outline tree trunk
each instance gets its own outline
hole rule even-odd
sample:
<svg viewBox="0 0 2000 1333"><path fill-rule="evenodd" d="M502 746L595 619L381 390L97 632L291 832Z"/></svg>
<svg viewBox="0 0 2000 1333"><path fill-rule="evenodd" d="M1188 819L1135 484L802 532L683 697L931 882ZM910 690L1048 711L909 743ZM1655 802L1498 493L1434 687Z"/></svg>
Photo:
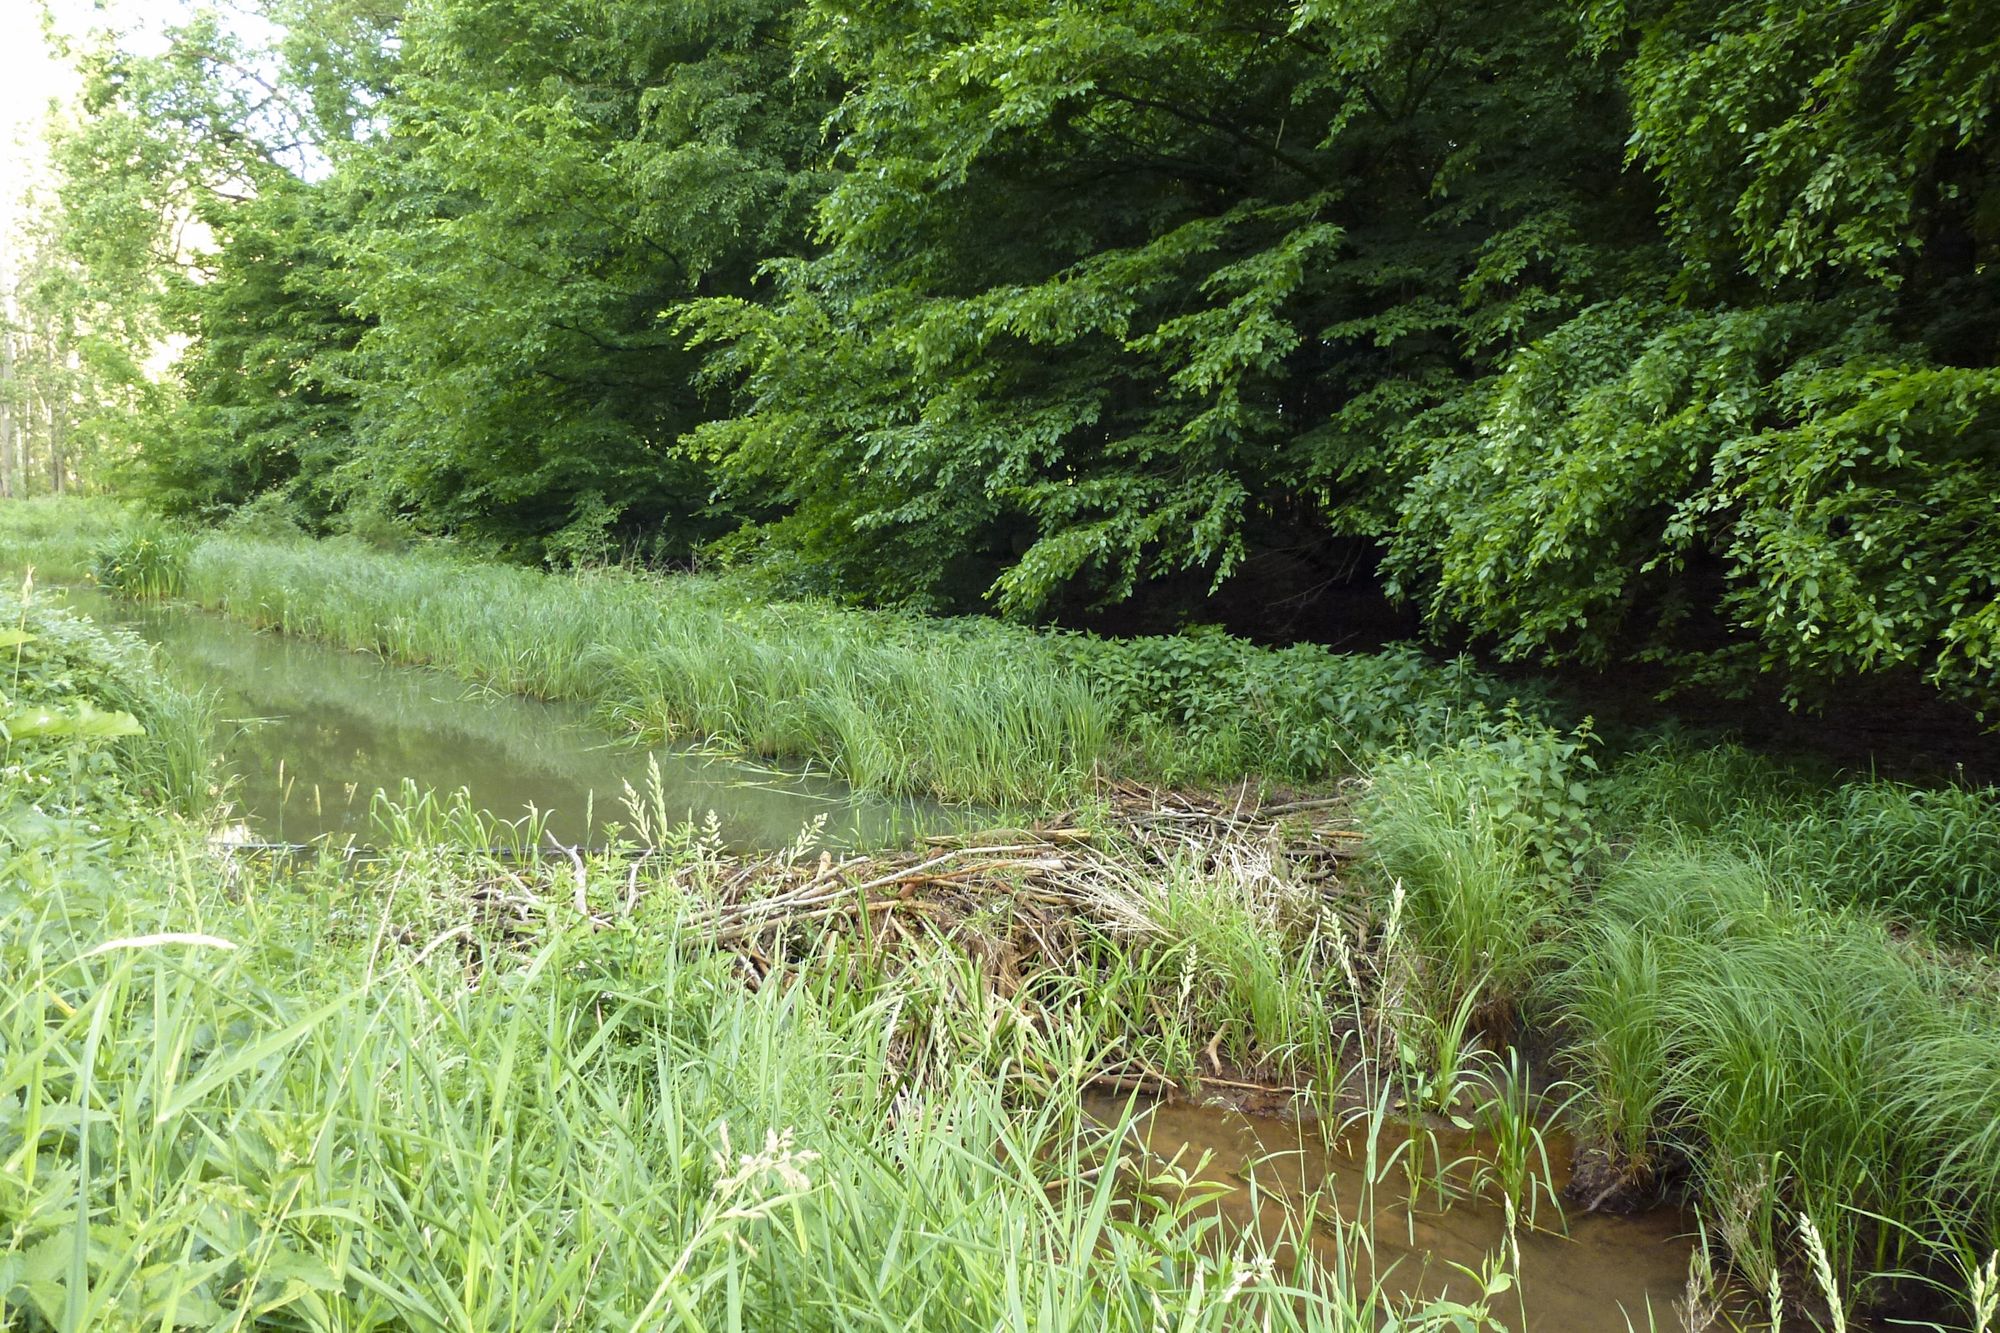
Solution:
<svg viewBox="0 0 2000 1333"><path fill-rule="evenodd" d="M15 414L12 394L13 386L12 336L0 329L0 498L12 498L15 493Z"/></svg>

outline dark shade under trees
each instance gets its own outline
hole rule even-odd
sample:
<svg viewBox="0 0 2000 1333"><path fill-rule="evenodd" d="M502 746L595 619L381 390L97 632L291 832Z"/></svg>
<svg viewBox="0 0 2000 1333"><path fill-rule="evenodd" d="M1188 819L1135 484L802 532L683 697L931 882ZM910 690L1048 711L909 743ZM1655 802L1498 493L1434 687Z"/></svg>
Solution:
<svg viewBox="0 0 2000 1333"><path fill-rule="evenodd" d="M1877 673L1914 671L1983 706L2000 697L2000 29L1982 0L1546 4L1531 0L1125 0L1079 7L997 0L724 0L693 6L622 0L266 0L279 40L256 52L199 18L166 58L95 53L90 112L64 155L77 195L147 204L89 222L104 282L158 246L107 244L197 213L214 235L197 280L163 278L165 317L189 337L174 395L137 449L138 474L165 505L214 516L268 495L321 528L383 513L528 559L587 560L620 548L759 563L776 578L863 600L1047 618L1205 586L1210 599L1256 597L1258 560L1280 553L1300 584L1370 583L1504 657L1603 665L1648 658L1685 683L1775 679L1800 696Z"/></svg>

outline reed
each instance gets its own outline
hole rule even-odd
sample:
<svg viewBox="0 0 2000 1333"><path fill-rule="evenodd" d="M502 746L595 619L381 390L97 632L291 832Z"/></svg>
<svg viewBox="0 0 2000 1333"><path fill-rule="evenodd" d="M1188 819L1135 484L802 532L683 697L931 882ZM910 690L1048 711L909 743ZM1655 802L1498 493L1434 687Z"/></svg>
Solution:
<svg viewBox="0 0 2000 1333"><path fill-rule="evenodd" d="M1086 684L1022 631L982 622L928 632L900 618L808 604L762 604L710 579L664 578L613 571L565 577L422 554L387 555L347 543L272 543L218 535L203 542L188 561L186 591L192 600L256 624L382 655L392 661L431 664L497 690L588 701L616 724L649 739L711 743L825 769L862 788L1006 805L1074 798L1104 761L1108 743L1105 709Z"/></svg>

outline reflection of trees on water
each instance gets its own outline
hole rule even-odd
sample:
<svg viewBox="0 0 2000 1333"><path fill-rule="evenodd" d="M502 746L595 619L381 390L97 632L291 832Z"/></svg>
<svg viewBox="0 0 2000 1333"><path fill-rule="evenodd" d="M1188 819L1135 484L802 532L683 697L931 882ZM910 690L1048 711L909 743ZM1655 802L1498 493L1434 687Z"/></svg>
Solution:
<svg viewBox="0 0 2000 1333"><path fill-rule="evenodd" d="M582 706L491 694L436 671L390 666L371 657L269 634L200 611L150 608L119 617L162 648L176 672L223 695L223 716L244 721L225 749L239 775L238 804L268 835L297 839L365 830L371 796L378 787L394 792L405 776L442 792L468 786L476 804L506 819L520 816L530 804L552 815L550 830L562 839L585 840L592 828L624 819L623 784L644 785L649 755L593 729ZM855 801L839 782L671 750L656 752L669 810L685 809L696 820L714 809L730 842L743 846L784 846L816 815L827 815L827 838L837 842L887 842L945 822L945 812L908 802Z"/></svg>

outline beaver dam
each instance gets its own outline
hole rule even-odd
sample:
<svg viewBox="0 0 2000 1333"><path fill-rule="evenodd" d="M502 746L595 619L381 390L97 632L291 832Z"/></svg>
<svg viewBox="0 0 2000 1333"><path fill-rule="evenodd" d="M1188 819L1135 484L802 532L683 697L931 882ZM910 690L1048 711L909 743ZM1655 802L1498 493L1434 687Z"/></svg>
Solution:
<svg viewBox="0 0 2000 1333"><path fill-rule="evenodd" d="M0 943L0 1183L22 1201L0 1301L53 1327L107 1327L114 1304L158 1328L319 1301L307 1325L382 1328L932 1328L1578 1330L1911 1322L1990 1333L1997 1300L1994 978L1977 957L1802 895L1739 846L1583 839L1562 738L1520 728L1443 752L1384 757L1365 780L1307 791L1178 792L1092 773L1075 803L1022 817L860 797L814 773L780 774L672 750L619 749L578 710L467 692L459 681L171 610L138 618L157 656L63 614L20 609L12 693L95 691L92 710L44 706L24 726L90 725L99 739L15 738L9 749ZM227 837L161 813L162 783L214 774L153 752L199 719L187 683L219 691L224 741L238 802ZM1679 788L1636 759L1619 781Z"/></svg>
<svg viewBox="0 0 2000 1333"><path fill-rule="evenodd" d="M438 917L434 905L387 928L403 944L462 957L468 978L569 922L608 932L661 896L679 901L681 936L728 958L735 982L752 991L822 985L829 966L872 972L917 968L941 946L967 961L955 996L997 1028L1019 1025L1059 1042L1082 978L1125 1030L1084 1079L1085 1122L1112 1128L1122 1207L1139 1213L1160 1204L1220 1223L1207 1243L1222 1251L1244 1244L1294 1263L1301 1247L1321 1270L1369 1291L1386 1319L1393 1310L1488 1309L1508 1327L1579 1333L1615 1328L1684 1327L1686 1309L1720 1309L1692 1215L1670 1200L1617 1214L1565 1201L1573 1143L1553 1097L1482 1076L1505 1067L1469 1032L1451 1086L1426 1110L1384 1074L1382 1050L1413 1037L1367 1003L1320 1027L1297 1016L1314 1005L1243 952L1207 954L1227 939L1189 940L1172 925L1214 906L1195 885L1224 882L1253 900L1255 925L1373 993L1395 966L1395 923L1377 919L1342 879L1365 845L1341 800L1223 806L1129 786L1112 790L1114 816L1090 830L1063 819L1041 827L929 836L908 850L865 852L793 848L755 855L712 845L674 854L636 845L581 855L467 863L463 918ZM893 1059L919 1081L950 1055L918 1026L898 1036ZM655 837L668 817L655 778L625 827ZM618 867L608 895L596 874L604 862Z"/></svg>

